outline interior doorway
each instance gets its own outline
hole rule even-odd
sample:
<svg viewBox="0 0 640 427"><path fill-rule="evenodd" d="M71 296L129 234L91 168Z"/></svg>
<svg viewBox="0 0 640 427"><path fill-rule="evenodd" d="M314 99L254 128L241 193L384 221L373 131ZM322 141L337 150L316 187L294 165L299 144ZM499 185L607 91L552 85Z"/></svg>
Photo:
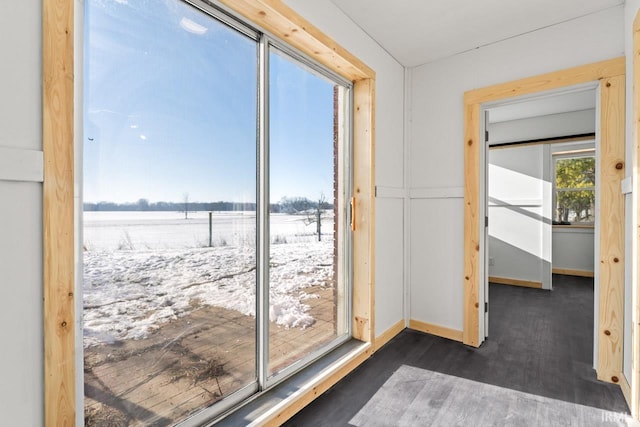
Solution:
<svg viewBox="0 0 640 427"><path fill-rule="evenodd" d="M464 156L465 173L464 218L464 306L463 343L477 347L484 341L485 318L484 314L485 292L483 279L486 273L485 229L486 213L484 202L486 187L483 165L486 161L484 146L484 128L481 114L482 106L491 103L583 85L594 84L598 99L597 125L601 167L598 173L601 189L597 207L601 225L595 229L598 259L596 273L599 292L596 297L597 315L595 326L595 362L598 379L616 383L620 380L622 368L624 259L624 200L619 190L624 174L625 58L610 60L555 72L467 92L464 99L465 125Z"/></svg>
<svg viewBox="0 0 640 427"><path fill-rule="evenodd" d="M596 184L596 100L595 83L542 95L498 102L483 106L485 134L485 161L486 195L484 201L487 220L485 224L485 266L484 283L486 308L484 335L489 337L489 316L491 312L489 283L549 290L553 287L552 273L590 277L594 277L594 244Z"/></svg>

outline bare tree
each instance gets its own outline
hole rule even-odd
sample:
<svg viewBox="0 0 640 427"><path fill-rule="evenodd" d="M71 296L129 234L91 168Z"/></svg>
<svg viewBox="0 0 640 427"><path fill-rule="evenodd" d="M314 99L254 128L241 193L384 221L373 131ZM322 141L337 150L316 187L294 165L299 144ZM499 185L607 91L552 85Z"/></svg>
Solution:
<svg viewBox="0 0 640 427"><path fill-rule="evenodd" d="M314 207L314 202L304 197L284 197L280 200L279 204L281 208L284 213L295 214L302 213Z"/></svg>
<svg viewBox="0 0 640 427"><path fill-rule="evenodd" d="M318 241L321 241L321 232L322 210L326 203L326 199L324 193L321 193L314 210L313 209L313 213L308 213L307 215L306 224L309 225L315 222L316 224L316 230Z"/></svg>
<svg viewBox="0 0 640 427"><path fill-rule="evenodd" d="M189 198L189 194L188 192L183 194L184 209L184 213L185 217L184 218L185 220L188 219L188 210Z"/></svg>

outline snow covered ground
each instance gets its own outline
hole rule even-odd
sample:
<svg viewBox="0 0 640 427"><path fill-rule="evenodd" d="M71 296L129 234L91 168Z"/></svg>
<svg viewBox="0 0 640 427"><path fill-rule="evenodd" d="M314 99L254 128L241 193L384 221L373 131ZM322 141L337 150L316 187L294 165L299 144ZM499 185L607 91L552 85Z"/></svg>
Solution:
<svg viewBox="0 0 640 427"><path fill-rule="evenodd" d="M255 245L255 214L247 212L214 213L212 224L212 247L208 247L209 237L208 213L204 212L190 213L187 220L180 212L84 212L84 243L84 347L128 339L142 339L163 323L184 315L201 305L211 305L239 311L246 315L255 316L255 286L256 282ZM314 319L307 314L308 307L304 302L309 296L303 289L313 286L330 286L333 275L333 220L330 216L322 221L323 240L318 243L314 224L306 224L304 216L277 214L271 218L270 319L279 325L304 328L314 324Z"/></svg>

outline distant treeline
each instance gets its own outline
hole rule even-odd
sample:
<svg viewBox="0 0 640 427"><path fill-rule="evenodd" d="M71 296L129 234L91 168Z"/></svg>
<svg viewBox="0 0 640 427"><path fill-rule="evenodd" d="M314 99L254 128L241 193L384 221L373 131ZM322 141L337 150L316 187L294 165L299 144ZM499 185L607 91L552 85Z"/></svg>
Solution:
<svg viewBox="0 0 640 427"><path fill-rule="evenodd" d="M136 202L115 203L111 202L83 203L83 211L176 211L180 212L213 211L256 211L256 203L234 202L226 202L222 201L216 202L150 202L146 199L141 199ZM321 209L332 209L334 205L321 201L315 202L305 198L283 198L279 203L271 204L270 211L273 213L295 213L317 208L319 205Z"/></svg>
<svg viewBox="0 0 640 427"><path fill-rule="evenodd" d="M151 203L144 199L142 199L137 202L121 203L108 202L88 203L83 204L83 211L181 211L185 211L185 202L155 202ZM255 211L256 207L255 203L221 202L187 202L186 207L189 211Z"/></svg>

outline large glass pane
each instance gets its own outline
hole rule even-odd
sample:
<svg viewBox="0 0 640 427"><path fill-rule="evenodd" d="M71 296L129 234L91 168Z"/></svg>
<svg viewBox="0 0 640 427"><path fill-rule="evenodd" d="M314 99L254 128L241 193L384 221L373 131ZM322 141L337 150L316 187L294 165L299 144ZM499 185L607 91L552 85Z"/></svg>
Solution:
<svg viewBox="0 0 640 427"><path fill-rule="evenodd" d="M145 1L91 0L86 3L86 17L83 254L83 325L85 410L85 425L170 425L256 381L255 339L256 249L256 153L257 43L196 9L176 0Z"/></svg>
<svg viewBox="0 0 640 427"><path fill-rule="evenodd" d="M269 376L277 373L347 333L345 307L345 268L340 260L346 259L343 252L345 239L344 214L346 188L343 168L346 150L344 124L345 89L311 71L283 53L272 48L270 56L270 142L270 273L269 293L270 305L269 354Z"/></svg>

